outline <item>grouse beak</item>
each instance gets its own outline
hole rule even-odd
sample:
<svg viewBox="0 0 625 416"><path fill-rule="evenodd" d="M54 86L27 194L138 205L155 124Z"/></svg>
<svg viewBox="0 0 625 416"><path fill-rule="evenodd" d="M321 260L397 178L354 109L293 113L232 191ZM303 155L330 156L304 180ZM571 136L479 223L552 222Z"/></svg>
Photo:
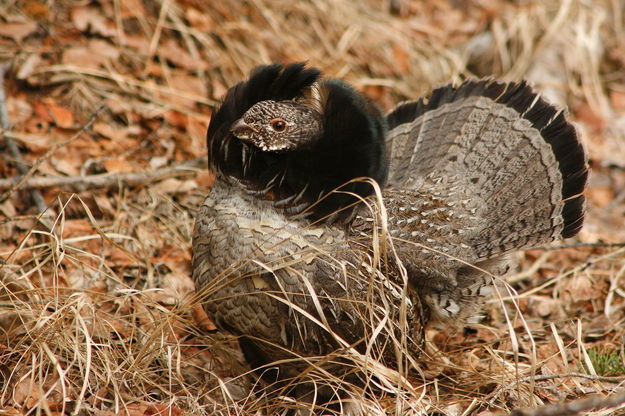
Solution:
<svg viewBox="0 0 625 416"><path fill-rule="evenodd" d="M245 140L250 138L253 132L254 134L254 129L250 127L247 123L244 122L242 118L234 122L231 127L230 130L237 138Z"/></svg>

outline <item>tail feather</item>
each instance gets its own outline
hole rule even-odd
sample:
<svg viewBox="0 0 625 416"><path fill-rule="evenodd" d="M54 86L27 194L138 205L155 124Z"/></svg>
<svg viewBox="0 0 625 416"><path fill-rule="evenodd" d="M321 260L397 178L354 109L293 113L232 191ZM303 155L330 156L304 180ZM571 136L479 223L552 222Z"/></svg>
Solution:
<svg viewBox="0 0 625 416"><path fill-rule="evenodd" d="M391 152L389 186L445 195L445 190L451 187L466 187L465 195L478 201L478 212L474 214L482 225L477 232L467 233L465 242L476 250L476 260L493 257L509 251L575 235L582 227L584 212L584 198L582 194L587 180L588 169L585 151L573 125L567 121L563 113L538 96L526 83L501 83L488 80L468 81L457 87L447 86L433 91L430 98L401 104L386 116L390 128L387 138ZM441 183L433 189L431 183ZM448 200L449 205L458 201Z"/></svg>

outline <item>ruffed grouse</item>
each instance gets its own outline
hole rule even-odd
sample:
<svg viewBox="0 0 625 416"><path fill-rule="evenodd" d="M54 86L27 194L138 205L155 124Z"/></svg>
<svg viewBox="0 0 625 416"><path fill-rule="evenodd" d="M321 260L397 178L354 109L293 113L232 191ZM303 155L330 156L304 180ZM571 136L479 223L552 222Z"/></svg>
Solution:
<svg viewBox="0 0 625 416"><path fill-rule="evenodd" d="M193 277L207 313L218 327L238 334L247 359L255 366L279 360L280 377L286 377L340 349L373 356L392 367L413 365L421 347L424 326L432 321L465 323L477 316L481 300L491 292L493 275L503 272L507 252L575 235L582 227L587 166L586 156L575 130L562 113L537 96L526 83L502 83L490 80L467 81L456 87L450 85L434 90L430 97L401 104L387 115L344 82L321 78L319 71L301 64L259 66L247 80L232 87L211 120L207 136L210 168L217 174L216 182L198 213L193 238ZM381 188L384 210L374 209L377 185Z"/></svg>

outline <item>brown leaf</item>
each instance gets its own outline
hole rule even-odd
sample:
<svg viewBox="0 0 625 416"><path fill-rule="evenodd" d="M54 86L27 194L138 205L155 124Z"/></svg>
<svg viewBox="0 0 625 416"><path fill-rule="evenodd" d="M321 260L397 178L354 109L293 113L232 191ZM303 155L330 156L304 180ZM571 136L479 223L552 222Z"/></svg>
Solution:
<svg viewBox="0 0 625 416"><path fill-rule="evenodd" d="M127 18L131 18L141 16L145 16L147 13L142 1L140 0L125 0L119 4L120 8L120 14L123 19Z"/></svg>
<svg viewBox="0 0 625 416"><path fill-rule="evenodd" d="M144 404L133 403L125 406L124 405L124 409L117 413L118 416L145 416L151 413L147 413L148 405Z"/></svg>
<svg viewBox="0 0 625 416"><path fill-rule="evenodd" d="M224 97L228 89L220 82L217 80L215 80L212 85L212 97L215 99L220 99Z"/></svg>
<svg viewBox="0 0 625 416"><path fill-rule="evenodd" d="M139 51L145 52L149 49L150 43L148 39L143 35L126 35L124 38L124 43L128 46Z"/></svg>
<svg viewBox="0 0 625 416"><path fill-rule="evenodd" d="M11 122L15 125L22 123L29 119L32 115L34 110L32 106L25 98L21 93L20 95L11 97L12 96L7 97L7 107L9 114Z"/></svg>
<svg viewBox="0 0 625 416"><path fill-rule="evenodd" d="M615 328L619 326L622 321L623 313L622 309L618 309L615 311L611 310L610 318L604 314L601 314L592 318L589 322L585 323L585 329L592 332L597 333L608 333Z"/></svg>
<svg viewBox="0 0 625 416"><path fill-rule="evenodd" d="M21 43L23 39L36 31L38 27L37 23L33 21L28 21L24 22L18 22L0 23L0 36L8 37L19 43Z"/></svg>
<svg viewBox="0 0 625 416"><path fill-rule="evenodd" d="M205 331L212 331L218 329L215 325L210 319L203 308L200 304L196 304L193 306L192 313L193 319L200 328Z"/></svg>
<svg viewBox="0 0 625 416"><path fill-rule="evenodd" d="M105 58L109 58L110 60L115 61L119 58L120 53L118 48L110 42L106 40L102 39L90 39L88 46L90 51Z"/></svg>
<svg viewBox="0 0 625 416"><path fill-rule="evenodd" d="M65 157L57 159L54 163L54 168L59 172L69 176L77 176L80 172L79 167L83 159L77 154L73 152L69 152Z"/></svg>
<svg viewBox="0 0 625 416"><path fill-rule="evenodd" d="M168 194L183 193L187 192L196 188L196 183L192 180L181 180L173 178L168 178L152 186L152 190L163 193Z"/></svg>
<svg viewBox="0 0 625 416"><path fill-rule="evenodd" d="M196 103L192 97L196 96L199 98L203 98L207 96L206 86L198 77L190 75L182 71L172 71L170 88L177 91L182 92L189 96L189 98L174 94L167 94L165 99L187 106L192 106Z"/></svg>
<svg viewBox="0 0 625 416"><path fill-rule="evenodd" d="M107 138L113 141L115 146L126 145L136 145L135 140L129 138L130 135L137 135L141 134L141 127L137 126L132 126L124 127L117 124L113 124L109 122L99 122L94 124L93 130L102 136Z"/></svg>
<svg viewBox="0 0 625 416"><path fill-rule="evenodd" d="M48 132L50 126L48 122L43 121L36 117L31 117L25 124L25 131L32 134L22 140L22 143L30 150L36 153L42 152L47 150L51 147L52 138L44 134Z"/></svg>
<svg viewBox="0 0 625 416"><path fill-rule="evenodd" d="M41 121L49 122L53 122L53 119L50 113L49 113L47 105L41 102L38 101L34 103L34 111L36 116L41 119Z"/></svg>
<svg viewBox="0 0 625 416"><path fill-rule="evenodd" d="M613 187L608 186L594 186L587 189L586 194L587 198L599 207L603 207L607 205L614 200L615 196Z"/></svg>
<svg viewBox="0 0 625 416"><path fill-rule="evenodd" d="M2 410L3 413L1 414L4 416L21 416L25 414L21 411L16 409L17 408L9 407L4 407Z"/></svg>
<svg viewBox="0 0 625 416"><path fill-rule="evenodd" d="M203 60L194 58L182 48L176 40L172 38L162 41L157 50L158 54L164 57L176 66L187 69L194 70L202 70L208 68L208 64Z"/></svg>
<svg viewBox="0 0 625 416"><path fill-rule="evenodd" d="M105 255L108 261L112 264L116 266L129 266L135 263L135 259L134 259L124 250L116 246L109 246L105 251Z"/></svg>
<svg viewBox="0 0 625 416"><path fill-rule="evenodd" d="M174 110L170 110L163 113L164 120L172 125L181 128L185 128L187 124L188 120L188 116L184 114Z"/></svg>
<svg viewBox="0 0 625 416"><path fill-rule="evenodd" d="M590 129L594 131L603 131L607 123L605 116L597 112L589 103L585 102L578 102L573 108L576 115L579 120L589 126Z"/></svg>
<svg viewBox="0 0 625 416"><path fill-rule="evenodd" d="M121 140L125 140L127 137L127 132L122 129L117 128L118 126L113 127L110 123L106 122L98 122L93 124L93 130L99 134L110 139L114 141Z"/></svg>
<svg viewBox="0 0 625 416"><path fill-rule="evenodd" d="M30 378L25 378L16 384L13 390L13 393L12 397L15 402L25 407L23 408L30 409L34 407L34 406L38 404L42 394L41 388L38 387L38 383Z"/></svg>
<svg viewBox="0 0 625 416"><path fill-rule="evenodd" d="M94 194L93 197L96 204L97 208L104 216L108 215L109 216L115 216L116 211L112 204L110 199L103 195L98 194Z"/></svg>
<svg viewBox="0 0 625 416"><path fill-rule="evenodd" d="M410 64L410 59L408 54L404 48L397 44L395 44L392 49L393 51L394 61L395 65L394 66L395 71L399 74L407 74L410 70L411 65Z"/></svg>
<svg viewBox="0 0 625 416"><path fill-rule="evenodd" d="M17 69L16 74L17 79L23 80L29 78L35 70L39 68L42 64L42 59L40 55L35 53L32 53L25 59Z"/></svg>
<svg viewBox="0 0 625 416"><path fill-rule="evenodd" d="M62 62L66 64L72 64L80 67L87 68L97 69L108 61L116 61L119 57L119 50L105 40L99 39L92 39L87 46L77 46L66 49L63 53Z"/></svg>
<svg viewBox="0 0 625 416"><path fill-rule="evenodd" d="M132 172L133 168L131 164L124 159L120 159L116 158L114 159L108 159L102 162L103 165L108 172Z"/></svg>
<svg viewBox="0 0 625 416"><path fill-rule="evenodd" d="M148 406L144 412L144 416L165 416L163 415L172 416L180 416L184 415L184 411L181 409L175 406L167 404L154 404L149 406Z"/></svg>
<svg viewBox="0 0 625 416"><path fill-rule="evenodd" d="M190 25L199 30L203 31L204 33L208 33L213 30L215 24L211 16L207 14L203 13L192 7L188 7L185 12L185 16Z"/></svg>
<svg viewBox="0 0 625 416"><path fill-rule="evenodd" d="M113 37L117 34L115 28L112 22L107 21L99 8L87 6L80 6L72 9L70 14L72 22L79 31L102 35L105 37Z"/></svg>
<svg viewBox="0 0 625 416"><path fill-rule="evenodd" d="M74 121L73 114L69 110L65 108L52 103L48 104L48 110L53 120L56 125L62 128L72 128L74 125Z"/></svg>
<svg viewBox="0 0 625 416"><path fill-rule="evenodd" d="M197 183L199 187L207 189L211 188L215 181L215 177L214 173L213 173L209 171L197 175L194 179L196 183Z"/></svg>
<svg viewBox="0 0 625 416"><path fill-rule="evenodd" d="M618 91L614 90L610 92L610 97L611 103L614 108L614 109L621 110L625 110L625 91Z"/></svg>
<svg viewBox="0 0 625 416"><path fill-rule="evenodd" d="M36 19L41 20L47 20L49 16L50 11L47 5L42 1L30 0L32 1L26 1L22 6L25 13L30 16Z"/></svg>
<svg viewBox="0 0 625 416"><path fill-rule="evenodd" d="M75 237L87 235L95 233L93 226L85 219L72 219L64 221L62 232L62 236L65 238Z"/></svg>
<svg viewBox="0 0 625 416"><path fill-rule="evenodd" d="M558 313L561 306L561 300L545 296L535 295L530 300L530 306L531 310L540 316L545 317L549 316L553 319L555 314Z"/></svg>
<svg viewBox="0 0 625 416"><path fill-rule="evenodd" d="M573 302L584 301L602 298L605 285L586 275L580 273L575 275L569 279L563 280L557 285L561 288L563 300L568 303Z"/></svg>

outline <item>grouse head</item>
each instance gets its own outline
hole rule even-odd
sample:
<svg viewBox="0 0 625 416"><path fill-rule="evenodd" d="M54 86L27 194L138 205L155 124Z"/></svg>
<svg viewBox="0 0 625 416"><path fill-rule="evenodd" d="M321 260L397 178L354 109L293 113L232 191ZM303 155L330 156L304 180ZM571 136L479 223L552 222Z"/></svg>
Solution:
<svg viewBox="0 0 625 416"><path fill-rule="evenodd" d="M353 217L358 200L371 194L374 188L363 178L370 178L382 185L386 181L388 168L385 146L386 121L379 109L346 83L332 79L322 79L319 70L298 63L285 65L276 64L256 67L247 81L240 82L228 91L220 108L214 113L208 129L209 167L217 173L218 180L235 181L243 185L245 190L265 199L273 201L276 208L290 215L300 215L315 221L346 221Z"/></svg>
<svg viewBox="0 0 625 416"><path fill-rule="evenodd" d="M265 100L254 105L238 120L231 127L231 132L237 138L247 142L263 151L270 151L277 152L304 149L320 138L322 131L322 120L321 113L307 103L297 100L283 101Z"/></svg>

